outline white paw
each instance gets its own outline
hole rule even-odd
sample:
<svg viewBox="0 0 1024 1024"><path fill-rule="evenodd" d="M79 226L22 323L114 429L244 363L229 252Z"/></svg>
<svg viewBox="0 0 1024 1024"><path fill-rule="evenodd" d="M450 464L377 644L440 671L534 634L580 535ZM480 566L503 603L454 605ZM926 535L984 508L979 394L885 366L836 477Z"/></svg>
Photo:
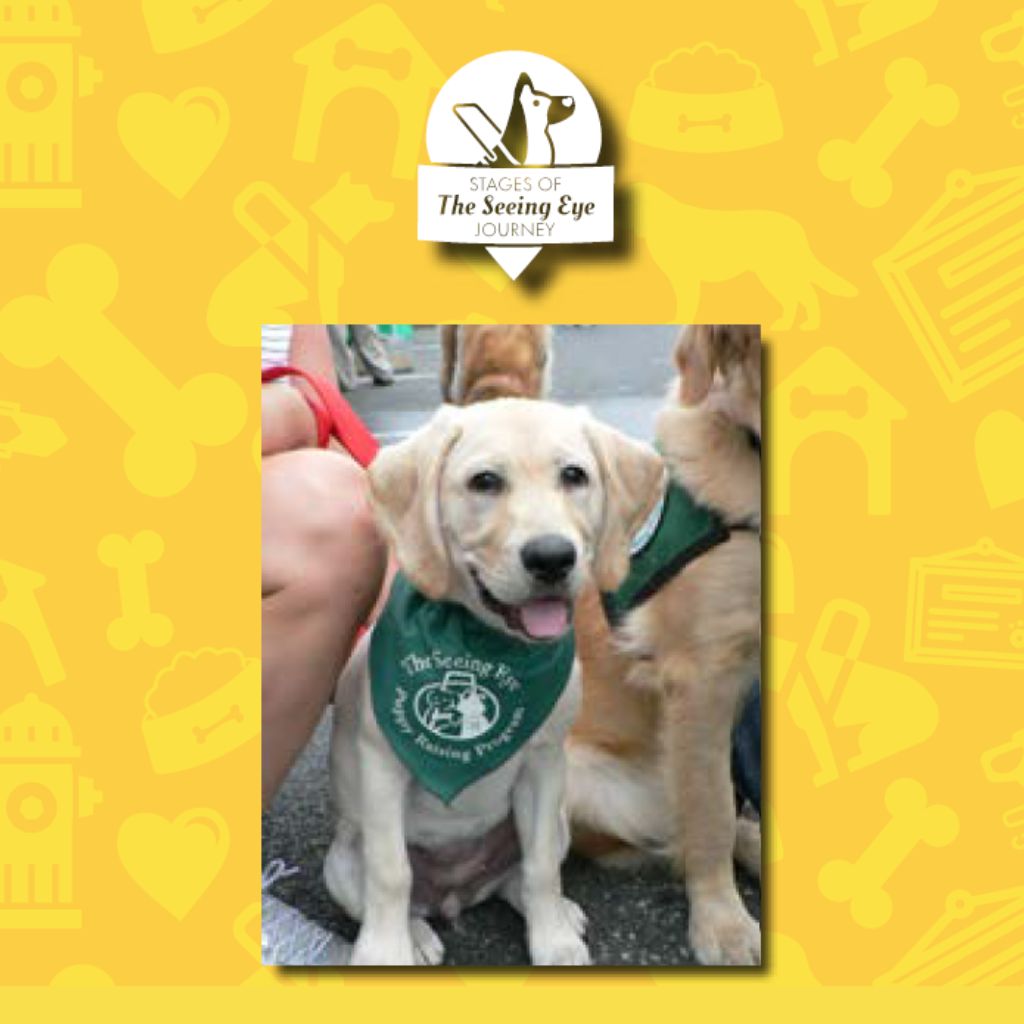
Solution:
<svg viewBox="0 0 1024 1024"><path fill-rule="evenodd" d="M531 963L536 966L589 966L591 962L589 950L584 941L574 931L568 930L559 935L547 935L531 942Z"/></svg>
<svg viewBox="0 0 1024 1024"><path fill-rule="evenodd" d="M529 928L529 944L532 964L539 966L588 966L591 962L589 950L582 937L586 929L587 917L576 903L563 897L558 897L552 907L550 915L545 915L544 920Z"/></svg>
<svg viewBox="0 0 1024 1024"><path fill-rule="evenodd" d="M761 961L761 936L759 923L748 913L737 893L724 897L706 897L691 901L689 932L690 943L697 960L704 965L757 966Z"/></svg>
<svg viewBox="0 0 1024 1024"><path fill-rule="evenodd" d="M445 950L442 942L433 928L427 921L421 918L413 918L410 923L415 959L417 966L436 966L442 963Z"/></svg>
<svg viewBox="0 0 1024 1024"><path fill-rule="evenodd" d="M350 966L356 967L379 966L414 966L416 962L413 944L409 929L400 930L397 934L370 933L365 927L361 929L353 950Z"/></svg>
<svg viewBox="0 0 1024 1024"><path fill-rule="evenodd" d="M561 908L564 916L577 935L581 938L585 935L587 929L588 921L586 914L575 902L562 896L561 901Z"/></svg>

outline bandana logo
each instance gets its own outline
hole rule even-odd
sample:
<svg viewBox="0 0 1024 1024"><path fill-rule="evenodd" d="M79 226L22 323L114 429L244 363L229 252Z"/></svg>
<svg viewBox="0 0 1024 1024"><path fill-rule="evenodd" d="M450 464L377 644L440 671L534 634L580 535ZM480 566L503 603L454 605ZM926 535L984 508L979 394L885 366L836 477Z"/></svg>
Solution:
<svg viewBox="0 0 1024 1024"><path fill-rule="evenodd" d="M428 684L417 692L413 709L417 719L432 734L445 740L471 740L483 736L491 730L499 718L500 706L498 699L491 691L479 683L474 673L453 671L445 674L443 681Z"/></svg>
<svg viewBox="0 0 1024 1024"><path fill-rule="evenodd" d="M373 711L381 731L400 760L422 786L449 804L466 787L494 771L515 755L546 720L568 684L575 657L572 633L553 643L527 643L483 624L461 605L427 600L399 571L394 580L388 602L375 625L370 644L370 668Z"/></svg>

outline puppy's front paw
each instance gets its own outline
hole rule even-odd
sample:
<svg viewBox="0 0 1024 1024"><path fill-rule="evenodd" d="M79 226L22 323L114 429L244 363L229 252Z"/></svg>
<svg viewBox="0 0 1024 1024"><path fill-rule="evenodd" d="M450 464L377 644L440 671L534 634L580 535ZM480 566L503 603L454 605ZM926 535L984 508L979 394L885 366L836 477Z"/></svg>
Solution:
<svg viewBox="0 0 1024 1024"><path fill-rule="evenodd" d="M413 918L410 923L416 963L419 966L436 966L442 963L444 956L444 945L432 926L425 920L421 918Z"/></svg>
<svg viewBox="0 0 1024 1024"><path fill-rule="evenodd" d="M761 963L761 940L760 927L746 909L736 893L726 897L705 897L691 903L689 933L690 943L698 962L707 965L755 966Z"/></svg>
<svg viewBox="0 0 1024 1024"><path fill-rule="evenodd" d="M396 934L369 933L365 927L360 932L353 951L350 966L357 967L380 966L415 966L416 960L411 934L408 929Z"/></svg>
<svg viewBox="0 0 1024 1024"><path fill-rule="evenodd" d="M529 944L532 963L537 966L588 966L591 962L589 950L582 937L586 930L587 918L577 903L560 896L553 906L550 915L529 930Z"/></svg>
<svg viewBox="0 0 1024 1024"><path fill-rule="evenodd" d="M588 921L585 912L573 901L562 896L561 901L561 907L563 915L576 933L581 938L585 935L587 928Z"/></svg>

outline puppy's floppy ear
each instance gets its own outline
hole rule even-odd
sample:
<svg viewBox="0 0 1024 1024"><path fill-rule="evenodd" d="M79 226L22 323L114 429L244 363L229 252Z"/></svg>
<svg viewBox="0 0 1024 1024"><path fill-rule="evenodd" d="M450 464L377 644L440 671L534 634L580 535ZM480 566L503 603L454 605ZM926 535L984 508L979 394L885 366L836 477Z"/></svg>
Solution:
<svg viewBox="0 0 1024 1024"><path fill-rule="evenodd" d="M603 519L595 547L593 573L596 584L603 591L612 591L620 585L628 571L630 542L656 503L665 471L662 459L651 447L636 441L586 415L584 427L600 469L605 497Z"/></svg>
<svg viewBox="0 0 1024 1024"><path fill-rule="evenodd" d="M440 511L440 485L443 468L451 450L461 435L460 410L452 406L442 406L429 423L408 439L392 447L382 449L369 468L369 480L371 501L379 523L393 548L398 564L420 591L434 599L442 597L449 589L451 566L443 535Z"/></svg>
<svg viewBox="0 0 1024 1024"><path fill-rule="evenodd" d="M695 405L704 400L710 389L716 369L716 352L714 344L714 327L710 325L691 325L683 329L675 348L675 360L681 376L679 394L680 399L684 405Z"/></svg>
<svg viewBox="0 0 1024 1024"><path fill-rule="evenodd" d="M529 88L531 93L535 91L531 80L529 76L526 72L522 72L520 75L515 88L515 96L519 97L525 88Z"/></svg>

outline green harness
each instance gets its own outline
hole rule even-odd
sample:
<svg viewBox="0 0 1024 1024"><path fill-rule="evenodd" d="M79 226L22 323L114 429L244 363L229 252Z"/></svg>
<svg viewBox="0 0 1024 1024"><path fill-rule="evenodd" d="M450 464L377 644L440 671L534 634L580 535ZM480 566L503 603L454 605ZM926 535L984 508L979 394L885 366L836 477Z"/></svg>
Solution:
<svg viewBox="0 0 1024 1024"><path fill-rule="evenodd" d="M554 642L528 643L485 625L460 604L427 600L400 571L395 577L386 606L373 629L369 657L372 703L376 721L394 751L420 784L449 805L468 786L496 770L514 755L547 719L568 684L576 651L572 631Z"/></svg>
<svg viewBox="0 0 1024 1024"><path fill-rule="evenodd" d="M630 554L630 569L624 582L616 591L602 594L602 600L608 621L613 627L618 625L628 613L648 600L689 564L708 551L729 539L734 530L756 531L756 526L749 522L727 524L716 510L698 503L684 487L670 480L661 501L634 539Z"/></svg>

